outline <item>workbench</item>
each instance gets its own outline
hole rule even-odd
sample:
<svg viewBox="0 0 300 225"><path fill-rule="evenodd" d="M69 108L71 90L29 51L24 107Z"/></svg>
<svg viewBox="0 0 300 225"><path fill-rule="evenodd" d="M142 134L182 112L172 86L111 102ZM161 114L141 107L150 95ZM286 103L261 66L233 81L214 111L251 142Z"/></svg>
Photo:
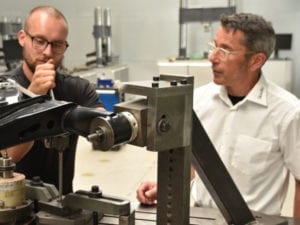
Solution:
<svg viewBox="0 0 300 225"><path fill-rule="evenodd" d="M218 209L211 208L195 207L190 207L190 225L225 225L226 222L221 213ZM150 207L144 206L138 205L135 211L135 225L156 225L156 207ZM292 218L287 217L273 216L268 216L258 213L253 212L254 215L260 223L258 224L262 225L265 224L300 225L300 220ZM99 225L119 225L119 218L114 216L110 216L106 215L100 220Z"/></svg>

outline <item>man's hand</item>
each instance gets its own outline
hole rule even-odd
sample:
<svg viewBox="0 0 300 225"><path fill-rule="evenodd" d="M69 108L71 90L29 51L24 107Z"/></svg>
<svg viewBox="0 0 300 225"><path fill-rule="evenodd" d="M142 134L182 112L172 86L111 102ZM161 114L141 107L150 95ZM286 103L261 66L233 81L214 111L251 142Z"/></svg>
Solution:
<svg viewBox="0 0 300 225"><path fill-rule="evenodd" d="M151 205L155 204L157 199L157 184L158 183L149 181L147 182L143 182L138 188L136 192L137 196L137 198L142 204Z"/></svg>
<svg viewBox="0 0 300 225"><path fill-rule="evenodd" d="M54 88L56 84L55 83L55 78L56 74L55 67L53 59L49 59L46 63L37 65L31 81L31 83L27 90L29 90L35 94L39 95L43 95L47 94L49 90Z"/></svg>
<svg viewBox="0 0 300 225"><path fill-rule="evenodd" d="M295 189L294 204L294 217L296 218L300 218L300 182L299 180L295 180Z"/></svg>

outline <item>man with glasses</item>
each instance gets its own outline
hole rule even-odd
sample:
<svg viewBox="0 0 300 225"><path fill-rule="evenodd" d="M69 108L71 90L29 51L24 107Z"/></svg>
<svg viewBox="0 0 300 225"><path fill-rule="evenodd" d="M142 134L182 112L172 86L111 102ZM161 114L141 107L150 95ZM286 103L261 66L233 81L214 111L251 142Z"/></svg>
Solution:
<svg viewBox="0 0 300 225"><path fill-rule="evenodd" d="M66 20L62 13L55 8L50 6L40 6L31 10L25 22L24 27L18 34L18 40L23 49L23 55L24 61L22 65L11 73L11 78L28 90L37 95L44 95L48 94L58 100L62 100L76 103L83 106L97 108L103 110L103 106L99 101L98 96L94 89L88 81L75 76L65 75L58 72L57 69L61 66L64 54L68 47L67 39L68 31L68 25ZM16 171L25 174L27 179L31 179L37 175L45 182L53 184L58 188L58 153L56 149L50 149L45 147L44 140L36 140L34 141L22 144L7 149L9 155L16 164ZM64 150L63 165L63 195L72 191L72 182L74 175L75 152L77 143L78 135L71 134L67 137L68 147Z"/></svg>
<svg viewBox="0 0 300 225"><path fill-rule="evenodd" d="M213 77L213 82L196 89L194 95L194 109L226 167L248 205L250 209L270 215L279 215L287 193L289 176L293 175L296 181L295 189L294 216L300 218L300 112L299 101L295 96L266 79L262 73L262 67L273 51L275 44L275 33L270 23L257 15L245 13L221 17L221 25L217 30L213 42L209 43L209 59L212 63ZM196 206L215 207L215 204L203 184L197 173L194 173L191 194ZM154 204L156 199L156 182L143 182L137 190L137 197L143 204Z"/></svg>

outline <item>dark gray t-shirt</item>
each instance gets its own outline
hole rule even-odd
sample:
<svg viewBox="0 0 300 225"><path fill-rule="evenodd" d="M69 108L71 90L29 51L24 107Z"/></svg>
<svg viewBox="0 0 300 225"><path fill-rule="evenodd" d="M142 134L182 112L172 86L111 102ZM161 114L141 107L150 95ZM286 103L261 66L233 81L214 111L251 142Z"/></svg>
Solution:
<svg viewBox="0 0 300 225"><path fill-rule="evenodd" d="M54 184L58 189L58 151L55 149L49 149L45 147L43 138L39 140L36 140L32 148L21 161L16 164L16 171L25 175L27 180L35 176L39 176L43 182ZM56 100L61 100L75 103L82 106L94 108L99 107L103 107L93 86L88 81L76 76L66 75L57 73L56 78L56 86L53 90L54 95ZM78 135L72 134L69 137L69 143L63 154L63 194L73 192L72 182L74 177L74 172L75 152L77 144ZM11 71L9 76L25 88L29 87L30 82L25 75L21 66L13 71Z"/></svg>

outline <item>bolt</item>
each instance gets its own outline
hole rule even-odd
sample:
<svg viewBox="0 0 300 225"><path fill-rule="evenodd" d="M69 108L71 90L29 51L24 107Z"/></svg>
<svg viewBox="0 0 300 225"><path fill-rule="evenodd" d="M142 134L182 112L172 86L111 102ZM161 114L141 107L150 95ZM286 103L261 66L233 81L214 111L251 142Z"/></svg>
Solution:
<svg viewBox="0 0 300 225"><path fill-rule="evenodd" d="M179 82L183 85L184 85L188 84L187 79L183 79Z"/></svg>
<svg viewBox="0 0 300 225"><path fill-rule="evenodd" d="M160 79L160 77L158 76L153 76L153 81L159 81Z"/></svg>
<svg viewBox="0 0 300 225"><path fill-rule="evenodd" d="M159 130L159 131L164 132L168 132L170 130L171 126L168 120L164 118L165 119L161 119L158 124Z"/></svg>
<svg viewBox="0 0 300 225"><path fill-rule="evenodd" d="M177 86L177 81L176 80L172 80L170 83L171 86Z"/></svg>
<svg viewBox="0 0 300 225"><path fill-rule="evenodd" d="M152 87L154 88L158 88L159 87L159 83L157 82L152 82Z"/></svg>

